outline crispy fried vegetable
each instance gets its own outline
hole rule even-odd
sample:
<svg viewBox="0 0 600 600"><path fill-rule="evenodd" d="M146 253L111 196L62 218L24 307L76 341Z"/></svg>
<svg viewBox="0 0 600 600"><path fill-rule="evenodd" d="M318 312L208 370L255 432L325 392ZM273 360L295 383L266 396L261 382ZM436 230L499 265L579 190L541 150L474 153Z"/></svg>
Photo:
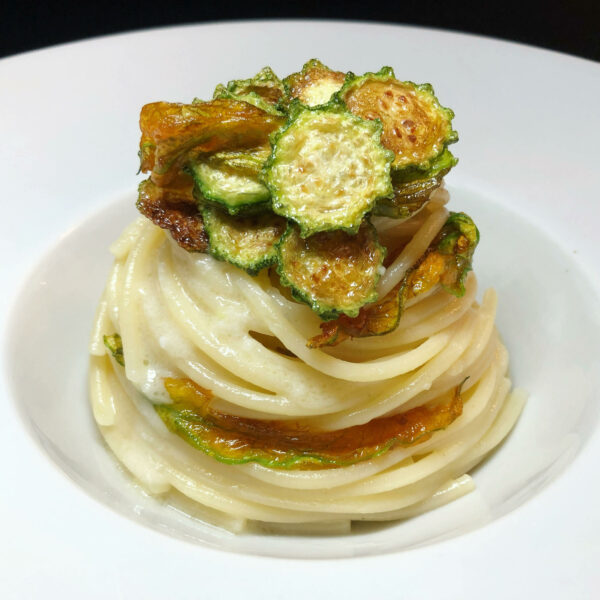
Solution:
<svg viewBox="0 0 600 600"><path fill-rule="evenodd" d="M246 102L270 114L277 115L283 115L284 113L277 106L272 104L264 98L255 92L251 91L243 94L237 94L230 91L223 85L219 84L215 89L213 99L228 99Z"/></svg>
<svg viewBox="0 0 600 600"><path fill-rule="evenodd" d="M312 431L296 423L284 421L266 421L239 417L219 412L211 407L212 393L188 379L168 379L163 383L174 403L154 405L156 411L169 430L191 445L217 460L227 464L241 464L255 462L269 468L294 469L317 469L343 467L375 458L395 448L411 446L428 440L437 431L445 429L462 414L463 403L458 386L450 397L431 408L417 407L397 415L375 419L365 424L334 431Z"/></svg>
<svg viewBox="0 0 600 600"><path fill-rule="evenodd" d="M296 226L290 225L278 245L278 264L277 268L282 284L290 288L295 299L306 303L325 320L333 319L342 314L356 316L363 305L374 301L377 297L376 287L385 255L385 249L378 243L375 228L365 220L356 235L350 235L341 230L316 234L308 238L302 239Z"/></svg>
<svg viewBox="0 0 600 600"><path fill-rule="evenodd" d="M409 166L402 169L392 169L392 180L395 187L401 186L402 184L409 183L437 178L442 179L458 162L458 160L447 147L437 158L432 161L429 167L424 172L420 167L414 166Z"/></svg>
<svg viewBox="0 0 600 600"><path fill-rule="evenodd" d="M261 98L265 102L272 107L275 107L284 97L286 93L283 83L277 76L270 67L266 66L252 78L243 80L233 80L229 82L226 87L221 85L217 86L215 93L216 98L218 91L226 90L227 92L240 98L251 95Z"/></svg>
<svg viewBox="0 0 600 600"><path fill-rule="evenodd" d="M320 323L321 333L311 338L306 342L309 348L319 348L325 346L335 346L353 337L369 337L387 334L396 329L403 311L404 296L402 284L393 289L380 300L362 307L357 316L353 318L343 315L334 320Z"/></svg>
<svg viewBox="0 0 600 600"><path fill-rule="evenodd" d="M230 168L245 174L250 175L258 176L260 173L264 164L269 157L271 152L271 148L269 144L257 147L243 150L225 151L219 152L206 156L205 161L214 168Z"/></svg>
<svg viewBox="0 0 600 600"><path fill-rule="evenodd" d="M264 211L270 204L270 196L269 191L258 179L258 175L236 168L231 168L224 162L206 160L193 162L186 167L186 171L193 177L195 184L194 196L202 203L208 202L219 206L233 215L244 213Z"/></svg>
<svg viewBox="0 0 600 600"><path fill-rule="evenodd" d="M202 213L205 227L209 240L209 251L215 258L229 262L253 275L257 274L260 270L276 262L277 256L277 250L275 246L286 229L287 223L284 219L270 213L253 217L232 217L212 208L205 208Z"/></svg>
<svg viewBox="0 0 600 600"><path fill-rule="evenodd" d="M160 102L145 105L142 109L140 117L140 126L142 133L140 145L141 171L152 172L152 180L159 185L168 184L177 174L180 168L187 162L190 152L214 152L223 150L255 147L267 143L269 134L283 124L283 118L268 113L245 102L227 99L218 99L210 102L194 104L179 104Z"/></svg>
<svg viewBox="0 0 600 600"><path fill-rule="evenodd" d="M465 292L464 282L467 274L472 270L472 260L474 252L479 242L480 234L474 222L467 214L461 212L451 213L435 242L435 250L444 258L444 267L440 272L438 281L446 291L458 297L463 296ZM414 279L407 292L407 298L411 298L411 294L416 295L423 285ZM426 280L425 274L422 280Z"/></svg>
<svg viewBox="0 0 600 600"><path fill-rule="evenodd" d="M426 205L431 195L443 183L443 178L457 162L457 161L447 148L434 162L428 171L427 176L423 178L423 172L409 168L400 171L392 170L392 179L394 194L393 198L383 198L378 201L373 211L374 215L400 219L406 219L412 217Z"/></svg>
<svg viewBox="0 0 600 600"><path fill-rule="evenodd" d="M356 233L364 216L379 198L393 195L389 168L394 155L382 147L380 142L381 126L378 121L365 121L347 112L336 103L311 109L303 106L295 100L292 104L288 124L272 139L273 151L263 170L263 178L271 193L273 209L276 213L291 219L299 224L302 238L318 232L342 229Z"/></svg>
<svg viewBox="0 0 600 600"><path fill-rule="evenodd" d="M465 294L464 280L472 267L472 258L479 239L479 232L471 218L464 213L451 213L443 228L423 255L406 275L403 280L380 301L364 306L355 318L344 316L320 325L322 332L307 341L307 347L318 348L324 346L334 346L352 337L367 337L389 333L397 327L406 301L428 291L439 283L450 293L459 297Z"/></svg>
<svg viewBox="0 0 600 600"><path fill-rule="evenodd" d="M204 252L208 246L208 239L204 230L203 222L192 194L193 182L189 176L182 174L168 187L159 187L149 179L140 183L138 190L138 196L137 207L140 212L158 226L169 231L176 242L183 248L189 251Z"/></svg>
<svg viewBox="0 0 600 600"><path fill-rule="evenodd" d="M434 177L427 179L414 181L397 185L394 186L394 197L380 199L375 206L373 213L375 215L398 219L407 219L418 213L428 202L432 193L441 186L443 177Z"/></svg>
<svg viewBox="0 0 600 600"><path fill-rule="evenodd" d="M439 103L430 84L417 85L411 82L398 81L390 67L385 67L376 73L368 73L360 77L349 75L339 94L351 112L366 119L380 119L383 125L382 144L396 154L392 167L399 170L420 171L420 178L432 177L431 169L450 143L457 141L458 135L452 128L453 112Z"/></svg>
<svg viewBox="0 0 600 600"><path fill-rule="evenodd" d="M125 366L124 358L122 341L121 337L117 332L109 336L103 336L103 341L105 346L110 352L115 361L121 366Z"/></svg>
<svg viewBox="0 0 600 600"><path fill-rule="evenodd" d="M316 59L312 59L303 66L301 71L288 76L282 81L291 99L298 98L301 103L307 106L312 107L328 103L334 93L340 89L345 79L345 73L332 70Z"/></svg>

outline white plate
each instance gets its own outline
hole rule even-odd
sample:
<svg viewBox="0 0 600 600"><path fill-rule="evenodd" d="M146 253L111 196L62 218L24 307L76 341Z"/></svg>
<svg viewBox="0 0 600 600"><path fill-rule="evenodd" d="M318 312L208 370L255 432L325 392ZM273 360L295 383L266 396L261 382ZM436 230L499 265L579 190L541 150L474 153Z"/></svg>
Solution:
<svg viewBox="0 0 600 600"><path fill-rule="evenodd" d="M600 65L571 57L477 37L413 28L334 23L252 22L166 29L100 39L22 55L0 62L0 161L3 185L0 241L3 290L0 300L4 351L1 387L0 454L3 459L0 528L4 542L0 559L0 591L3 597L274 597L400 597L487 598L524 596L552 598L590 597L599 584L597 565L600 550L598 396L600 369L598 304L600 252L597 241ZM500 294L499 324L511 351L514 380L533 394L514 435L475 476L481 492L460 506L409 526L385 528L362 537L321 540L267 537L242 543L219 537L216 546L258 554L318 556L371 555L349 560L303 561L226 553L178 539L186 531L137 505L115 504L114 490L97 485L84 442L97 449L85 398L85 339L109 257L100 251L129 218L136 177L137 118L141 104L158 99L189 101L193 96L208 97L216 82L249 75L268 63L279 73L290 73L313 55L336 67L360 72L391 63L401 78L433 82L442 101L456 110L461 163L449 178L453 208L469 210L485 232L475 265L483 284L495 284ZM139 525L149 524L175 535L165 535ZM107 504L121 513L131 512L130 519L106 509Z"/></svg>

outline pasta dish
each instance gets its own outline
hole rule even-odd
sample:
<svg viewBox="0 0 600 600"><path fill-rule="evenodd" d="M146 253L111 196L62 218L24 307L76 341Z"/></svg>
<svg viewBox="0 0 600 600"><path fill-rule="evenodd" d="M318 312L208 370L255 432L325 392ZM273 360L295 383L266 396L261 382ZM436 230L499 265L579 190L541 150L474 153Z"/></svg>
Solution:
<svg viewBox="0 0 600 600"><path fill-rule="evenodd" d="M353 522L402 520L442 505L474 489L469 472L506 438L523 408L524 393L510 390L507 352L495 328L496 294L490 288L477 300L477 280L471 268L480 233L470 215L449 210L444 178L457 162L449 147L459 138L452 126L453 112L440 103L431 86L398 80L390 67L362 75L334 71L315 59L281 81L269 67L252 77L217 86L212 100L183 104L154 101L141 110L140 170L148 176L139 186L137 206L141 214L111 246L114 264L98 309L92 334L90 380L93 414L107 445L148 492L185 504L188 511L239 533L247 529L340 533L349 531Z"/></svg>

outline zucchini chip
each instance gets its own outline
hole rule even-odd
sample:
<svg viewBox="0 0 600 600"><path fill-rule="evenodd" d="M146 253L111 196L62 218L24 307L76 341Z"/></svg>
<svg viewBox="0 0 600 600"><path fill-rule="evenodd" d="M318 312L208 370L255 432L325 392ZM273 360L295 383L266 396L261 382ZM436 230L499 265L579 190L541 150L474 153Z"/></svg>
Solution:
<svg viewBox="0 0 600 600"><path fill-rule="evenodd" d="M355 235L350 235L341 230L316 234L308 238L302 238L297 227L290 225L278 244L278 263L277 270L282 284L290 288L295 299L308 304L324 320L334 319L342 313L352 317L357 316L361 307L377 299L376 287L381 273L385 250L378 242L375 228L366 220Z"/></svg>
<svg viewBox="0 0 600 600"><path fill-rule="evenodd" d="M137 207L139 211L156 225L170 232L174 240L187 251L200 252L206 251L208 242L202 219L192 193L192 181L188 175L180 174L170 187L159 187L150 179L144 180L139 184Z"/></svg>
<svg viewBox="0 0 600 600"><path fill-rule="evenodd" d="M265 145L254 148L236 151L228 151L218 152L208 156L207 161L210 165L216 168L225 167L231 168L245 173L245 174L258 176L271 151L270 145Z"/></svg>
<svg viewBox="0 0 600 600"><path fill-rule="evenodd" d="M277 258L276 244L280 239L286 228L287 223L284 219L270 213L254 217L237 218L227 215L219 210L208 207L203 210L204 225L209 239L209 253L219 260L226 261L246 271L251 275L255 275L262 269L275 263Z"/></svg>
<svg viewBox="0 0 600 600"><path fill-rule="evenodd" d="M316 431L294 422L252 419L220 412L211 407L213 394L189 379L166 378L163 383L173 403L155 405L154 409L168 429L193 447L225 464L242 464L254 462L269 468L292 469L317 469L343 467L375 458L395 448L410 446L427 441L434 432L445 429L462 414L461 385L450 391L442 401L433 406L420 406L395 415L378 418L364 424L332 431Z"/></svg>
<svg viewBox="0 0 600 600"><path fill-rule="evenodd" d="M390 165L394 154L383 148L380 141L381 125L379 121L366 121L345 111L341 106L333 102L325 106L314 108L303 107L296 99L292 104L288 124L272 138L273 151L263 170L263 179L271 193L274 212L298 222L302 238L318 232L343 229L351 233L356 233L365 214L371 210L378 199L393 194L390 173Z"/></svg>
<svg viewBox="0 0 600 600"><path fill-rule="evenodd" d="M262 162L260 153L238 152L224 152L188 164L185 170L193 177L195 184L194 194L202 205L206 202L217 205L231 214L245 214L264 211L270 205L270 192L258 178L258 173L268 154L262 153Z"/></svg>
<svg viewBox="0 0 600 600"><path fill-rule="evenodd" d="M333 94L341 88L345 79L345 73L332 70L316 59L312 59L303 66L301 71L288 76L283 81L286 90L291 99L298 98L301 103L307 106L312 107L325 104L329 102Z"/></svg>
<svg viewBox="0 0 600 600"><path fill-rule="evenodd" d="M220 84L216 87L213 98L230 98L245 101L273 114L281 114L277 108L278 104L282 101L286 93L283 83L277 76L270 67L266 66L252 78L243 80L233 80L228 82L227 86Z"/></svg>
<svg viewBox="0 0 600 600"><path fill-rule="evenodd" d="M468 272L472 269L472 258L479 240L479 232L471 218L464 213L451 213L446 223L423 255L408 272L402 281L383 298L377 302L363 307L355 319L343 315L335 320L321 324L322 333L309 339L306 345L311 348L336 345L352 337L356 338L387 334L397 328L406 301L428 291L439 283L448 292L458 297L463 296L465 292L464 281Z"/></svg>
<svg viewBox="0 0 600 600"><path fill-rule="evenodd" d="M245 102L227 99L218 99L210 102L191 104L182 104L159 102L145 105L142 109L140 117L140 126L142 133L140 144L141 172L152 172L152 180L158 185L166 185L176 177L181 167L187 162L190 152L212 152L255 147L268 143L268 135L283 124L282 118L268 113Z"/></svg>
<svg viewBox="0 0 600 600"><path fill-rule="evenodd" d="M392 165L394 169L420 172L420 179L432 175L429 171L435 166L437 160L444 152L449 144L457 141L458 135L452 128L453 111L442 106L436 97L430 84L417 85L411 82L401 82L395 78L393 70L386 66L376 73L368 73L360 77L350 74L338 95L352 113L366 119L378 119L383 123L382 144L396 154Z"/></svg>
<svg viewBox="0 0 600 600"><path fill-rule="evenodd" d="M274 105L255 92L251 91L244 94L237 94L230 91L223 85L219 84L215 89L213 96L213 99L228 99L246 102L270 114L277 115L283 115L282 111ZM193 103L197 103L196 99Z"/></svg>
<svg viewBox="0 0 600 600"><path fill-rule="evenodd" d="M403 220L410 218L416 214L427 204L433 191L439 188L443 180L443 176L438 176L427 179L422 179L394 185L394 194L393 198L383 198L378 201L373 211L374 215Z"/></svg>

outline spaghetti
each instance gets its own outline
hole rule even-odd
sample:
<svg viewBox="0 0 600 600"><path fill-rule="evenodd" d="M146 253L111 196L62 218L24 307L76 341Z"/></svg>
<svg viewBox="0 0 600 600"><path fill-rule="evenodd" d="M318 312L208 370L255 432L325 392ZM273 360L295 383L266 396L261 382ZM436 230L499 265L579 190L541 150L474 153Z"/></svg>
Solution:
<svg viewBox="0 0 600 600"><path fill-rule="evenodd" d="M508 380L508 356L495 328L496 294L490 289L477 302L477 280L469 268L480 235L468 215L448 212L443 176L456 162L446 146L456 140L451 111L439 105L430 86L398 82L389 68L360 77L332 71L312 60L300 72L282 82L267 68L253 78L218 87L214 101L184 106L158 102L142 109L142 168L152 174L140 185L138 207L144 216L132 223L111 247L115 261L96 315L91 344L91 402L100 431L116 456L150 493L189 499L203 508L202 517L239 532L249 527L334 533L348 531L353 521L382 521L406 518L451 501L474 488L468 472L505 438L518 418L526 398ZM299 102L327 97L331 101L312 107ZM419 122L405 116L413 102Z"/></svg>

